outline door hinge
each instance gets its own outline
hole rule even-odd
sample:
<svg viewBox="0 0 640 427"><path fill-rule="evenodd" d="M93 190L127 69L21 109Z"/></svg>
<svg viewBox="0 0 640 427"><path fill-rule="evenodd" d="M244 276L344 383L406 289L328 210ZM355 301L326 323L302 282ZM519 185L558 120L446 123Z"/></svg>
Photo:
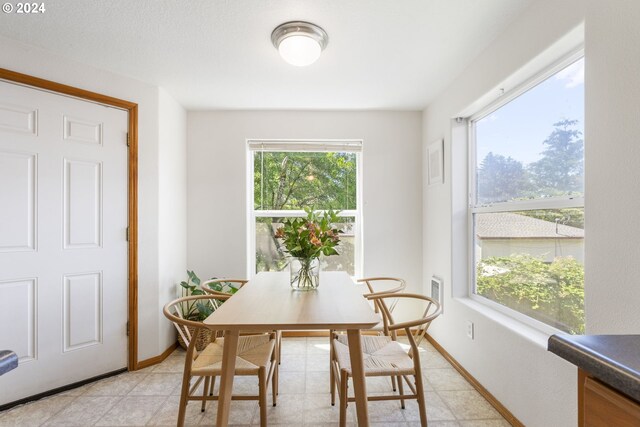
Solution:
<svg viewBox="0 0 640 427"><path fill-rule="evenodd" d="M130 145L130 136L128 132L126 135L126 143L129 148Z"/></svg>
<svg viewBox="0 0 640 427"><path fill-rule="evenodd" d="M126 336L129 336L130 332L130 323L131 322L127 321L126 326Z"/></svg>
<svg viewBox="0 0 640 427"><path fill-rule="evenodd" d="M129 241L130 239L130 230L128 226L126 229L126 241Z"/></svg>

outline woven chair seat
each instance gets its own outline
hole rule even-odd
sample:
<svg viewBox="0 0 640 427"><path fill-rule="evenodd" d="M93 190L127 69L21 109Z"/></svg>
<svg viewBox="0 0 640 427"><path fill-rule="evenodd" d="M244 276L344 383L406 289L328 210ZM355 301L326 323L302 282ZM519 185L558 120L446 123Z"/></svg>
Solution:
<svg viewBox="0 0 640 427"><path fill-rule="evenodd" d="M414 363L407 353L398 343L387 336L362 336L361 339L365 376L385 376L412 375L414 372ZM339 369L344 370L351 376L351 364L347 336L340 334L334 342L334 350Z"/></svg>
<svg viewBox="0 0 640 427"><path fill-rule="evenodd" d="M258 374L260 367L268 367L275 344L268 334L262 334L260 335L248 335L239 337L235 369L235 375L254 375ZM194 361L192 367L192 375L203 376L221 375L221 371L223 355L224 338L217 338L214 342L210 343L198 356Z"/></svg>

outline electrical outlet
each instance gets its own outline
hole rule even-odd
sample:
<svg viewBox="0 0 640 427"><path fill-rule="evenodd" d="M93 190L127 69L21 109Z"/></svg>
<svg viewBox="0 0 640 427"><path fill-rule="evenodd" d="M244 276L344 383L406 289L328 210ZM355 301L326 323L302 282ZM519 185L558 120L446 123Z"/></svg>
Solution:
<svg viewBox="0 0 640 427"><path fill-rule="evenodd" d="M467 321L466 324L466 333L469 339L470 338L472 341L474 338L474 326L473 322L469 321Z"/></svg>

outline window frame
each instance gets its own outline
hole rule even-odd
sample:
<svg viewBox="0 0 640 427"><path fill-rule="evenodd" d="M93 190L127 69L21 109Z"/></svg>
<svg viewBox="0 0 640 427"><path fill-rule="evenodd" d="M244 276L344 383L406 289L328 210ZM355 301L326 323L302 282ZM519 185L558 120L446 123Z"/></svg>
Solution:
<svg viewBox="0 0 640 427"><path fill-rule="evenodd" d="M261 150L256 147L263 145L271 147L273 152L350 152L355 154L356 160L356 209L340 211L338 217L354 217L354 277L361 277L363 269L363 214L362 191L363 177L362 170L363 140L357 139L246 139L247 170L246 174L247 180L247 276L251 280L257 274L256 269L256 219L262 217L304 217L307 213L303 210L255 210L254 205L254 152ZM340 150L341 146L347 149ZM324 212L322 209L317 212Z"/></svg>
<svg viewBox="0 0 640 427"><path fill-rule="evenodd" d="M509 91L501 94L498 98L467 118L468 157L467 162L468 183L467 216L467 235L468 285L467 292L470 299L505 315L548 335L565 332L516 310L482 296L475 293L476 283L476 272L475 245L476 241L474 215L484 213L509 212L537 209L541 210L546 209L585 208L584 196L562 196L543 198L532 200L523 200L491 203L485 204L476 204L477 188L477 161L475 124L548 79L575 62L585 57L584 48L581 48L568 54L544 68Z"/></svg>

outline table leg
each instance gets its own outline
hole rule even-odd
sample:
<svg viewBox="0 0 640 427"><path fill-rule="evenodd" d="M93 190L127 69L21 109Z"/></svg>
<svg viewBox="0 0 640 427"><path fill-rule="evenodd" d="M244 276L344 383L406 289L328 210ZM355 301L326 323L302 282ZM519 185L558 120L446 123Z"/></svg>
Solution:
<svg viewBox="0 0 640 427"><path fill-rule="evenodd" d="M216 426L220 427L225 427L228 425L229 411L231 400L234 377L237 350L239 335L239 331L234 331L226 330L224 336L223 356L221 368L221 379L220 384Z"/></svg>
<svg viewBox="0 0 640 427"><path fill-rule="evenodd" d="M352 378L356 403L357 418L359 427L364 427L368 426L368 412L367 403L366 384L364 372L360 330L355 329L353 330L347 330L350 357L352 374Z"/></svg>

